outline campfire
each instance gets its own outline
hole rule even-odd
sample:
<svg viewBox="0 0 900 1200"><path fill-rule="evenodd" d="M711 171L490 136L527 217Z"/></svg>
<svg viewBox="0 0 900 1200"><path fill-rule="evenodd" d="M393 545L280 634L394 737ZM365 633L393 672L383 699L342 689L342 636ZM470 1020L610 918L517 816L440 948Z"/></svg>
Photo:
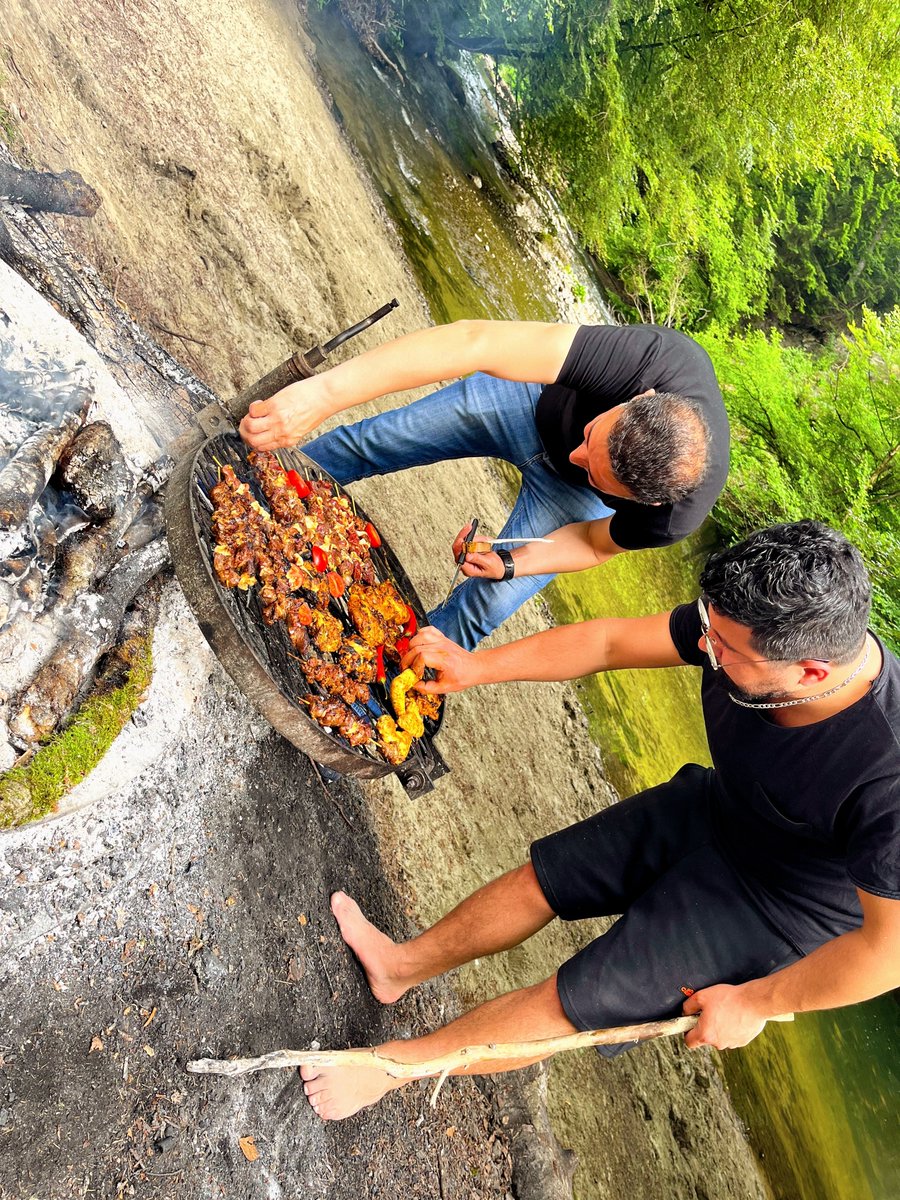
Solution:
<svg viewBox="0 0 900 1200"><path fill-rule="evenodd" d="M164 457L143 472L128 461L110 424L95 417L91 386L84 372L46 363L27 367L11 365L15 348L11 341L0 341L0 698L0 771L26 762L39 743L51 737L84 697L103 660L125 635L134 636L133 621L125 620L137 596L169 563L161 507L155 496L172 463Z"/></svg>

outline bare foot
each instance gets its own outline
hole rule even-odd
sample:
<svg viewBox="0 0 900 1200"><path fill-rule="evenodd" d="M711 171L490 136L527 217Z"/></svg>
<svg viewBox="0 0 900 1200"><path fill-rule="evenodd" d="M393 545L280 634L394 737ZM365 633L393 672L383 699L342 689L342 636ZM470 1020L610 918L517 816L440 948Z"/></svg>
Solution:
<svg viewBox="0 0 900 1200"><path fill-rule="evenodd" d="M343 939L356 956L364 970L371 990L376 999L385 1004L392 1004L403 995L410 985L403 977L399 970L399 955L401 948L365 918L356 902L344 893L339 891L331 896L331 909L338 923ZM365 1104L374 1102L368 1099Z"/></svg>
<svg viewBox="0 0 900 1200"><path fill-rule="evenodd" d="M299 1069L304 1082L304 1092L317 1115L324 1120L342 1120L375 1103L400 1084L384 1072L376 1069L363 1067L318 1067L304 1066Z"/></svg>

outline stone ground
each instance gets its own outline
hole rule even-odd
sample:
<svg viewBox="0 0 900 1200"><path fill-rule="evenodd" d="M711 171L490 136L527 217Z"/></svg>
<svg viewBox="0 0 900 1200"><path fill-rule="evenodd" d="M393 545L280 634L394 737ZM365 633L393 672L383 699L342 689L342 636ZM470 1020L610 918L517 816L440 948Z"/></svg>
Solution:
<svg viewBox="0 0 900 1200"><path fill-rule="evenodd" d="M56 822L6 836L0 846L0 937L5 948L0 985L3 1030L0 1036L0 1195L6 1200L86 1196L209 1197L433 1196L440 1178L448 1196L504 1197L510 1187L510 1164L500 1112L473 1081L448 1081L431 1110L427 1084L415 1084L350 1123L322 1124L308 1106L296 1071L267 1072L235 1081L187 1075L183 1067L191 1057L221 1057L281 1047L348 1046L423 1029L454 1010L447 985L427 987L389 1011L372 1000L360 970L342 945L327 900L338 885L349 885L384 926L400 936L412 928L386 881L360 789L341 780L325 781L315 767L254 714L213 662L207 660L207 677L163 760L106 801ZM190 619L172 586L167 619ZM249 1163L239 1145L254 1136L260 1157Z"/></svg>

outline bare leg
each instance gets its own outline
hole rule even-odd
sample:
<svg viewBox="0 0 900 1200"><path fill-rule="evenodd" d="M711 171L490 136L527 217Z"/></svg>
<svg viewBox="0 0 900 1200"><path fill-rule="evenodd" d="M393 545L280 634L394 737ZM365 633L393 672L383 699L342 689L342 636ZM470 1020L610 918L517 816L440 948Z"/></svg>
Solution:
<svg viewBox="0 0 900 1200"><path fill-rule="evenodd" d="M540 984L498 997L478 1007L444 1027L418 1039L389 1042L378 1048L386 1055L407 1063L422 1062L467 1046L547 1038L576 1032L559 1002L555 975ZM405 1085L409 1080L397 1080L376 1069L336 1067L323 1068L301 1067L305 1091L313 1108L320 1117L327 1120L343 1119L376 1102L389 1092ZM452 1074L484 1074L521 1068L540 1059L536 1057L518 1060L480 1063L471 1071L460 1068Z"/></svg>
<svg viewBox="0 0 900 1200"><path fill-rule="evenodd" d="M406 943L395 943L365 918L355 901L341 891L332 895L331 906L343 938L359 959L375 997L385 1004L394 1002L411 987L464 963L514 947L548 924L556 916L545 899L530 862L484 886L466 899L427 931Z"/></svg>

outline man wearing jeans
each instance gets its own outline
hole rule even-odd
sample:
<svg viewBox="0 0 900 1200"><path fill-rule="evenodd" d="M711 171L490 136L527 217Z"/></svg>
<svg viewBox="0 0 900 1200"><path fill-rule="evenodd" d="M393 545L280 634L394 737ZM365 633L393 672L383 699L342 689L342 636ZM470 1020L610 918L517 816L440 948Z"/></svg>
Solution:
<svg viewBox="0 0 900 1200"><path fill-rule="evenodd" d="M329 417L377 397L458 376L468 376L416 402L323 435L303 448L341 483L450 459L485 457L501 458L519 468L523 479L512 513L498 536L509 539L547 537L552 542L524 544L513 550L468 555L462 571L470 578L428 616L431 624L470 650L560 572L586 570L624 551L673 544L697 529L714 504L727 476L729 431L722 399L709 358L698 344L676 331L656 326L582 326L520 322L463 321L406 335L286 388L267 401L255 403L241 425L241 436L257 450L292 445ZM459 553L464 530L453 547Z"/></svg>

